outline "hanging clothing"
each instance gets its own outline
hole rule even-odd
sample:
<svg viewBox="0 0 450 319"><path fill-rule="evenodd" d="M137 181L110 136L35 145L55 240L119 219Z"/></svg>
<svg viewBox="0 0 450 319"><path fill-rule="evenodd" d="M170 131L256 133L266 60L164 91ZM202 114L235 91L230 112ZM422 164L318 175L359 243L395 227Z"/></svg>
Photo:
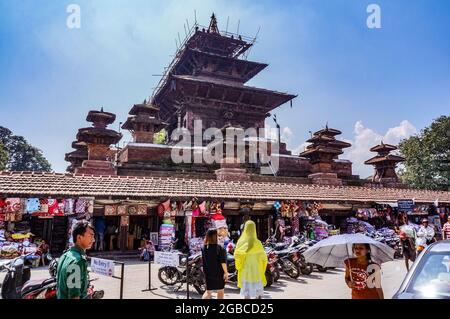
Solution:
<svg viewBox="0 0 450 319"><path fill-rule="evenodd" d="M31 213L37 212L40 211L40 202L38 198L30 198L26 200L26 212L30 214Z"/></svg>
<svg viewBox="0 0 450 319"><path fill-rule="evenodd" d="M258 240L256 232L256 224L252 221L246 221L243 232L237 243L234 256L236 268L238 272L238 287L242 289L240 293L248 297L254 297L261 296L263 292L263 287L267 284L265 275L268 259L262 243Z"/></svg>
<svg viewBox="0 0 450 319"><path fill-rule="evenodd" d="M48 213L48 200L44 198L42 199L40 199L40 211L38 212L44 213Z"/></svg>
<svg viewBox="0 0 450 319"><path fill-rule="evenodd" d="M6 201L7 206L6 211L10 213L12 213L23 212L24 207L24 203L21 198L8 198Z"/></svg>
<svg viewBox="0 0 450 319"><path fill-rule="evenodd" d="M75 199L69 198L64 200L64 212L66 215L70 215L74 213Z"/></svg>
<svg viewBox="0 0 450 319"><path fill-rule="evenodd" d="M55 215L59 213L58 201L55 199L48 199L48 213L52 215Z"/></svg>

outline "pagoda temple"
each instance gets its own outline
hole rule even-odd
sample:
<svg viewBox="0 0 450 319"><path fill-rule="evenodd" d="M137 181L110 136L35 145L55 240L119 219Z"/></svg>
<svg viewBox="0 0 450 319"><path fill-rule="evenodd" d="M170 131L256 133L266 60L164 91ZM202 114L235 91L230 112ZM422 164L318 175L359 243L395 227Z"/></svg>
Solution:
<svg viewBox="0 0 450 319"><path fill-rule="evenodd" d="M67 171L73 173L77 167L81 167L83 161L88 159L88 152L87 145L85 142L77 141L73 141L72 143L72 147L76 150L65 154L65 160L71 163L67 168Z"/></svg>
<svg viewBox="0 0 450 319"><path fill-rule="evenodd" d="M130 116L122 126L122 130L123 129L129 130L132 134L133 138L133 142L138 143L153 143L154 134L160 131L165 127L166 123L160 120L159 115L159 108L153 105L148 105L146 100L141 104L134 104L129 113Z"/></svg>
<svg viewBox="0 0 450 319"><path fill-rule="evenodd" d="M405 161L405 158L397 155L390 154L391 151L397 150L396 146L388 144L381 143L375 146L370 149L370 151L379 153L376 156L364 162L367 165L373 165L375 169L374 175L372 177L372 182L384 184L387 186L400 186L400 182L395 170L398 163Z"/></svg>
<svg viewBox="0 0 450 319"><path fill-rule="evenodd" d="M213 127L220 128L229 123L233 125L237 124L244 128L264 128L267 113L296 97L295 95L244 85L252 78L265 68L268 64L249 61L242 58L245 53L254 45L242 37L219 32L216 16L213 13L208 29L196 27L193 33L186 41L184 46L179 50L166 75L161 81L153 96L153 103L160 107L161 118L168 123L169 135L179 125L178 117L181 117L181 126L193 131L195 120L202 120L203 129Z"/></svg>
<svg viewBox="0 0 450 319"><path fill-rule="evenodd" d="M342 134L340 130L329 128L327 124L326 128L315 132L311 138L306 141L312 144L307 146L305 151L299 154L303 157L309 158L312 166L312 173L308 177L313 180L313 183L320 184L326 184L339 185L343 183L338 177L338 172L336 169L336 165L339 155L343 154L343 149L351 146L351 144L336 139L336 136ZM351 169L351 162L350 164L350 171Z"/></svg>
<svg viewBox="0 0 450 319"><path fill-rule="evenodd" d="M79 129L77 136L77 141L87 143L88 158L82 162L81 167L75 167L75 173L84 174L111 175L117 175L116 169L110 157L111 152L110 145L118 143L123 135L111 129L107 129L107 126L115 121L116 116L112 113L104 112L102 107L101 111L89 111L86 121L94 123L92 127L83 128Z"/></svg>

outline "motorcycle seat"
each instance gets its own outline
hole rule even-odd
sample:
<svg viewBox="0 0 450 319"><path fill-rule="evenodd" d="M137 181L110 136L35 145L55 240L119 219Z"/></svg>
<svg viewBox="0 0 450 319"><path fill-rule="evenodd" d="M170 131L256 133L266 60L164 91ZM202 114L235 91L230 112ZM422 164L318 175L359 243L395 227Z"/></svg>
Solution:
<svg viewBox="0 0 450 319"><path fill-rule="evenodd" d="M276 251L276 255L279 257L282 257L288 255L291 251L287 249L284 250Z"/></svg>
<svg viewBox="0 0 450 319"><path fill-rule="evenodd" d="M22 294L24 294L34 290L39 289L48 285L55 282L56 280L53 278L47 278L49 279L41 280L30 280L25 283L21 290Z"/></svg>

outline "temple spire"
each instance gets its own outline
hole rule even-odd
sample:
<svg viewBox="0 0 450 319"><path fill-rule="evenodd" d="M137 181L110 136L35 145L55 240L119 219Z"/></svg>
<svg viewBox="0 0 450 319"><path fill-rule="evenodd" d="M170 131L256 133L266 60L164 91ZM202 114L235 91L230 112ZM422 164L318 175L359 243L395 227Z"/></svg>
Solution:
<svg viewBox="0 0 450 319"><path fill-rule="evenodd" d="M214 13L212 13L210 24L208 28L208 32L213 33L220 34L219 31L217 24L217 21Z"/></svg>

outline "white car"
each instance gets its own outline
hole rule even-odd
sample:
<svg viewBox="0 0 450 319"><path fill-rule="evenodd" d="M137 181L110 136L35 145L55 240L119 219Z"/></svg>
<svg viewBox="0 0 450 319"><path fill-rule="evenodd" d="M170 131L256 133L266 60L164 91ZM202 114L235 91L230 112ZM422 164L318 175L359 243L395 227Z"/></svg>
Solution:
<svg viewBox="0 0 450 319"><path fill-rule="evenodd" d="M450 240L436 242L426 247L419 255L406 276L398 291L393 297L395 299L425 299L429 298L436 299L450 299Z"/></svg>

